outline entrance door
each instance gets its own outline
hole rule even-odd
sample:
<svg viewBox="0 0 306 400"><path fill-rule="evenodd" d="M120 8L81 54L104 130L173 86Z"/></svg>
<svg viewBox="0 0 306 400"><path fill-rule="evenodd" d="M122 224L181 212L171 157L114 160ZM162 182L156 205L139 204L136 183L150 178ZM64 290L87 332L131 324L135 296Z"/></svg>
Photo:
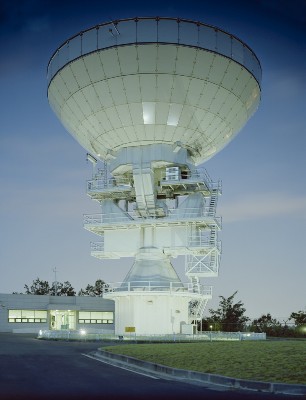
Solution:
<svg viewBox="0 0 306 400"><path fill-rule="evenodd" d="M76 326L76 311L66 310L51 310L50 313L50 329L53 330L75 330Z"/></svg>

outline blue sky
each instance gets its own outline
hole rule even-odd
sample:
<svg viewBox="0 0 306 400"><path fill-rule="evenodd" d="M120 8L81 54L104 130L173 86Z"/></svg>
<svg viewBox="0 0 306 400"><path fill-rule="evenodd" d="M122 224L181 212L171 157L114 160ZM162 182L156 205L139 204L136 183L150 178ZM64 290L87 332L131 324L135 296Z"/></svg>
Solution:
<svg viewBox="0 0 306 400"><path fill-rule="evenodd" d="M91 165L86 164L86 151L68 134L52 112L47 100L46 68L49 58L59 45L75 33L100 23L118 18L155 15L188 18L214 25L234 34L244 41L254 50L263 68L262 100L257 112L234 140L223 150L204 165L213 179L223 179L223 194L219 200L218 213L223 218L223 229L220 234L223 250L219 277L202 282L214 285L214 297L208 307L216 308L220 295L227 297L239 290L236 299L244 303L249 317L254 318L268 312L281 320L287 319L291 312L306 309L306 156L306 43L306 4L305 0L193 1L157 1L148 5L143 2L114 3L91 0L86 2L70 1L11 0L0 2L0 40L1 50L0 73L0 178L1 182L0 217L0 293L20 292L37 277L51 282L54 278L54 267L59 281L70 280L76 291L99 278L109 282L122 280L132 264L132 259L100 261L90 256L89 242L99 239L83 229L83 214L99 212L99 207L86 196L85 183L91 174ZM183 258L172 262L183 277Z"/></svg>

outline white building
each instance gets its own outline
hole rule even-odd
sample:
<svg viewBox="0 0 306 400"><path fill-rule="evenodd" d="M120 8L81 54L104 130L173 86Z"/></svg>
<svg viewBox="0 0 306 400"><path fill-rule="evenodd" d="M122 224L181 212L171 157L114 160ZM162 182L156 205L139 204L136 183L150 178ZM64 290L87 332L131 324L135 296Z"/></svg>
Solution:
<svg viewBox="0 0 306 400"><path fill-rule="evenodd" d="M114 302L100 297L74 296L27 295L25 294L0 294L0 332L23 333L37 333L41 330L77 330L84 329L89 333L114 333Z"/></svg>

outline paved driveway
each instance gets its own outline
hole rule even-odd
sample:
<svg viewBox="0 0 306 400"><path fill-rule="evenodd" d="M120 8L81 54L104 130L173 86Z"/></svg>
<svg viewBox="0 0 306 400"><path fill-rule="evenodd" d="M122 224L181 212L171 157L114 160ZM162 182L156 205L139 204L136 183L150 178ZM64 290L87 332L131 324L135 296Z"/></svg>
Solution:
<svg viewBox="0 0 306 400"><path fill-rule="evenodd" d="M87 400L102 399L143 399L147 400L164 398L169 399L201 400L212 399L242 399L247 400L264 398L274 400L278 399L287 400L289 396L278 396L266 394L251 394L217 390L175 381L160 379L156 379L111 366L86 357L82 355L101 347L101 342L74 342L37 340L33 335L11 334L0 333L0 400L16 399L43 400L55 399L76 400L83 399ZM299 400L296 395L294 400Z"/></svg>

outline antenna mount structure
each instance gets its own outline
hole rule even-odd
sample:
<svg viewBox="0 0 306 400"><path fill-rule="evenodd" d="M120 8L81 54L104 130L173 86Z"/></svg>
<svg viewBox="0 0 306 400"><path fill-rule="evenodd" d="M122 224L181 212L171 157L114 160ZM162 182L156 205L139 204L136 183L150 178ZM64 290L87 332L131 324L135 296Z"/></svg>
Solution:
<svg viewBox="0 0 306 400"><path fill-rule="evenodd" d="M103 23L72 37L56 50L48 65L48 98L52 109L70 133L86 150L94 167L98 161L104 162L104 174L94 174L87 187L87 195L101 204L101 214L84 216L84 228L99 236L99 241L91 244L91 254L100 259L134 258L131 269L122 281L108 285L108 290L104 297L115 301L115 332L121 336L130 326L139 334L165 334L193 332L197 323L202 317L206 304L212 296L212 288L202 284L202 279L218 276L221 253L221 244L218 238L222 220L216 214L217 201L221 191L221 182L212 180L202 165L225 147L244 126L260 104L261 66L254 52L238 38L218 28L196 21L175 18L149 17L124 19ZM188 283L183 282L171 263L171 259L185 255L185 273Z"/></svg>

